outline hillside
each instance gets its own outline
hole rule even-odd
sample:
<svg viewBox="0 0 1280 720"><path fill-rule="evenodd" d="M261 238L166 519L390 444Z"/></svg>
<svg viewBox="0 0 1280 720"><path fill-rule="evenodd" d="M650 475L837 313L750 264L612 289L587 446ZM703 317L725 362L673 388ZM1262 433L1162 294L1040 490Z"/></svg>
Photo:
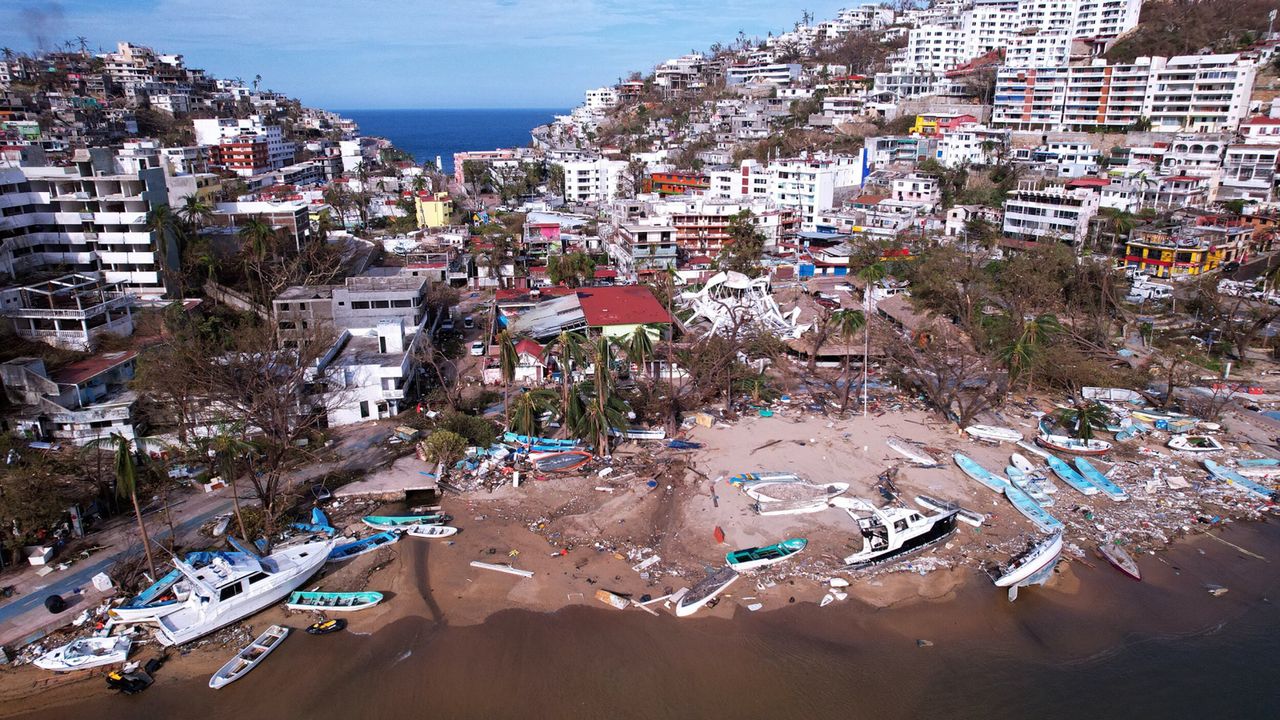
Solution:
<svg viewBox="0 0 1280 720"><path fill-rule="evenodd" d="M1106 57L1113 62L1129 62L1139 56L1161 56L1168 57L1198 53L1203 49L1221 53L1235 52L1243 49L1261 38L1267 30L1269 11L1280 8L1280 0L1151 0L1143 7L1139 25L1111 48Z"/></svg>

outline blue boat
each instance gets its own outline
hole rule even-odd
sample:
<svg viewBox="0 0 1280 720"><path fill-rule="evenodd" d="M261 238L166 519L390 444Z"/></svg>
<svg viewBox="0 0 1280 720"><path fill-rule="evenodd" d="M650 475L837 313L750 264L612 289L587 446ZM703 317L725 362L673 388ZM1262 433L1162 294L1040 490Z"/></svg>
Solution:
<svg viewBox="0 0 1280 720"><path fill-rule="evenodd" d="M1064 526L1061 522L1052 516L1035 502L1029 495L1013 485L1006 485L1004 489L1005 496L1019 512L1044 532L1052 532L1062 530Z"/></svg>
<svg viewBox="0 0 1280 720"><path fill-rule="evenodd" d="M375 550L380 547L392 544L398 541L400 537L399 533L391 531L377 533L356 541L333 547L326 562L333 562L344 561Z"/></svg>
<svg viewBox="0 0 1280 720"><path fill-rule="evenodd" d="M1280 460L1273 458L1258 458L1254 459L1243 459L1237 460L1237 464L1242 467L1251 468L1260 468L1280 466Z"/></svg>
<svg viewBox="0 0 1280 720"><path fill-rule="evenodd" d="M1056 475L1067 484L1086 496L1092 496L1099 492L1098 488L1078 473L1068 464L1055 456L1046 454L1046 462Z"/></svg>
<svg viewBox="0 0 1280 720"><path fill-rule="evenodd" d="M575 439L560 439L537 437L522 435L511 432L506 432L503 436L504 442L513 443L521 445L531 445L546 446L558 448L575 448L580 445L580 441Z"/></svg>
<svg viewBox="0 0 1280 720"><path fill-rule="evenodd" d="M332 536L336 533L336 529L327 525L318 525L310 523L291 523L291 528L308 533L318 533Z"/></svg>
<svg viewBox="0 0 1280 720"><path fill-rule="evenodd" d="M686 450L699 449L703 447L702 443L695 442L676 439L672 439L667 444L668 448L680 450Z"/></svg>
<svg viewBox="0 0 1280 720"><path fill-rule="evenodd" d="M1280 501L1280 493L1245 477L1234 471L1212 460L1207 459L1203 461L1207 470L1216 478L1265 499L1273 501Z"/></svg>
<svg viewBox="0 0 1280 720"><path fill-rule="evenodd" d="M1121 488L1111 481L1085 458L1077 456L1074 460L1076 468L1082 476L1113 500L1118 501L1124 501L1129 499L1129 495Z"/></svg>
<svg viewBox="0 0 1280 720"><path fill-rule="evenodd" d="M954 461L966 475L998 493L1003 493L1006 487L1010 486L1009 482L1003 478L987 470L967 456L956 452L953 456Z"/></svg>

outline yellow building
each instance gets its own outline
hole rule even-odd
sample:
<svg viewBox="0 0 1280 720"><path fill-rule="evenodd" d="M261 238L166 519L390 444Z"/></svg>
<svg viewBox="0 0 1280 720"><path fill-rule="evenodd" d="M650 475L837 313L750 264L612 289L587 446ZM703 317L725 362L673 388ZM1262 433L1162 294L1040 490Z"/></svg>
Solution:
<svg viewBox="0 0 1280 720"><path fill-rule="evenodd" d="M453 206L449 193L442 191L428 194L419 194L415 199L415 207L417 224L419 228L438 228L448 226L453 212Z"/></svg>

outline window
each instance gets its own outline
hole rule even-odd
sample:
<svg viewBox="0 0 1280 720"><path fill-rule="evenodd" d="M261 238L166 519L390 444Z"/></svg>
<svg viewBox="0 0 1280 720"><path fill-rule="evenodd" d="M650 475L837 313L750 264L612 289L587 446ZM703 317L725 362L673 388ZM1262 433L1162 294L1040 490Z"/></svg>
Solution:
<svg viewBox="0 0 1280 720"><path fill-rule="evenodd" d="M267 573L259 571L248 577L248 583L252 585L267 579L270 577Z"/></svg>
<svg viewBox="0 0 1280 720"><path fill-rule="evenodd" d="M370 415L369 401L361 401L359 405L360 409L360 414L361 418L368 418Z"/></svg>
<svg viewBox="0 0 1280 720"><path fill-rule="evenodd" d="M227 586L221 589L219 599L223 601L227 600L241 593L243 589L243 583L235 583L237 584Z"/></svg>

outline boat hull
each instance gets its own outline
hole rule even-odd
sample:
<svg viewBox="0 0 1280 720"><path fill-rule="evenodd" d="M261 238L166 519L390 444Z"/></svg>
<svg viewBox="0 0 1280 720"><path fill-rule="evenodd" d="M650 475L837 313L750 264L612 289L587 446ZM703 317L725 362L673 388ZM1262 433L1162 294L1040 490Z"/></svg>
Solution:
<svg viewBox="0 0 1280 720"><path fill-rule="evenodd" d="M731 568L722 568L694 585L676 604L675 611L676 617L686 617L695 613L715 598L740 578L739 574Z"/></svg>
<svg viewBox="0 0 1280 720"><path fill-rule="evenodd" d="M863 558L856 555L845 558L845 569L854 570L869 567L900 559L915 552L922 550L944 540L955 532L958 510L950 510L936 519L934 523L928 531L907 540L897 548Z"/></svg>
<svg viewBox="0 0 1280 720"><path fill-rule="evenodd" d="M1010 587L1018 585L1039 574L1056 564L1061 555L1063 540L1061 533L1056 533L1046 542L1042 543L1034 549L1034 554L1023 562L994 580L996 587Z"/></svg>

